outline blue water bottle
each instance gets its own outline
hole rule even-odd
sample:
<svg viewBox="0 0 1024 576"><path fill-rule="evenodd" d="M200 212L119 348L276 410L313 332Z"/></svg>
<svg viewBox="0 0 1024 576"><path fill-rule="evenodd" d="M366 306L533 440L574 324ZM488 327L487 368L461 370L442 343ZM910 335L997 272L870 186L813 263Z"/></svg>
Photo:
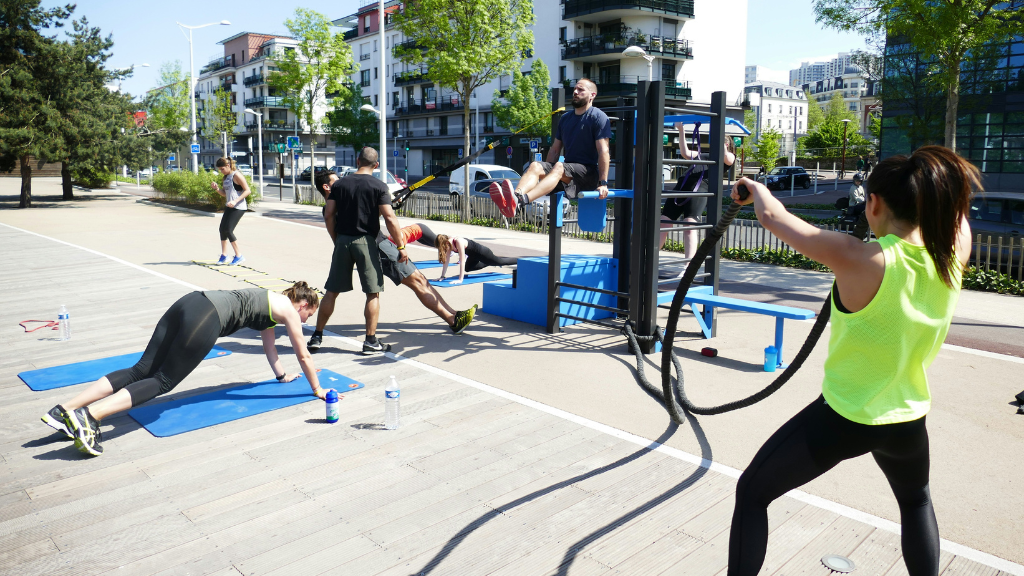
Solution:
<svg viewBox="0 0 1024 576"><path fill-rule="evenodd" d="M339 419L339 397L336 391L332 389L327 392L326 397L326 419L328 423L336 423Z"/></svg>
<svg viewBox="0 0 1024 576"><path fill-rule="evenodd" d="M778 354L776 349L772 344L765 349L764 371L768 372L772 372L776 371Z"/></svg>

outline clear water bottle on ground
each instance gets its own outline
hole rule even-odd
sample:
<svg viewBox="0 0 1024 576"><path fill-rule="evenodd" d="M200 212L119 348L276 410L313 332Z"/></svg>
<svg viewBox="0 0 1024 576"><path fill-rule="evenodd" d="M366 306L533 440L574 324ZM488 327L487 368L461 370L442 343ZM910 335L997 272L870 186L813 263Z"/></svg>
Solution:
<svg viewBox="0 0 1024 576"><path fill-rule="evenodd" d="M58 314L59 340L63 341L71 339L71 331L69 313L65 305L61 305Z"/></svg>
<svg viewBox="0 0 1024 576"><path fill-rule="evenodd" d="M385 389L385 429L390 430L398 429L400 422L400 389L396 377L392 375Z"/></svg>

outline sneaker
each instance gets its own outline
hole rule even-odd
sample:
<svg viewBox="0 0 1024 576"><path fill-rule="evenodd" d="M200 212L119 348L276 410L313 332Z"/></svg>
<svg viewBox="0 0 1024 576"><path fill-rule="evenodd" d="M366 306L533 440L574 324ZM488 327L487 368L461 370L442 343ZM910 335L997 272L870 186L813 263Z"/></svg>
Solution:
<svg viewBox="0 0 1024 576"><path fill-rule="evenodd" d="M452 327L453 334L461 334L472 321L474 317L477 305L474 306L466 310L457 312L455 315L454 325Z"/></svg>
<svg viewBox="0 0 1024 576"><path fill-rule="evenodd" d="M311 352L317 351L320 347L322 343L322 336L314 334L310 339L307 344L307 349Z"/></svg>
<svg viewBox="0 0 1024 576"><path fill-rule="evenodd" d="M367 355L380 354L391 351L391 345L383 343L379 338L375 343L364 341L362 347L362 354Z"/></svg>
<svg viewBox="0 0 1024 576"><path fill-rule="evenodd" d="M222 254L217 261L217 264L220 265L226 264L228 260L226 255Z"/></svg>
<svg viewBox="0 0 1024 576"><path fill-rule="evenodd" d="M66 412L62 406L56 405L41 417L41 420L50 427L65 434L70 439L76 438L65 422L66 416Z"/></svg>
<svg viewBox="0 0 1024 576"><path fill-rule="evenodd" d="M492 182L488 188L489 194L492 200L498 207L500 212L507 218L513 218L521 202L521 195L515 193L509 180L505 179L500 182Z"/></svg>
<svg viewBox="0 0 1024 576"><path fill-rule="evenodd" d="M245 261L245 260L244 256L235 256L230 263L232 266L240 264Z"/></svg>
<svg viewBox="0 0 1024 576"><path fill-rule="evenodd" d="M103 454L103 449L99 443L102 439L99 422L94 419L85 407L69 412L65 412L66 416L66 424L68 424L74 433L75 439L75 446L82 452L93 456L97 456Z"/></svg>

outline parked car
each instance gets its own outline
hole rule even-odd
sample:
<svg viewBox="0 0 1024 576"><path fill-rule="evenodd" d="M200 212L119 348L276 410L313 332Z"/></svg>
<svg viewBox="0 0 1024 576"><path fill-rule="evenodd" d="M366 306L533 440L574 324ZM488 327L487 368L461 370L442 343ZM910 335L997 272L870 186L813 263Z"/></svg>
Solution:
<svg viewBox="0 0 1024 576"><path fill-rule="evenodd" d="M970 225L973 233L1005 234L1011 236L1020 236L1024 231L1024 193L988 192L978 195L972 199L969 216Z"/></svg>
<svg viewBox="0 0 1024 576"><path fill-rule="evenodd" d="M799 186L805 189L809 188L811 184L811 176L803 167L795 166L787 166L783 167L775 167L766 177L765 184L767 188L777 190L787 190L794 186L790 182L795 178L795 186Z"/></svg>
<svg viewBox="0 0 1024 576"><path fill-rule="evenodd" d="M298 179L301 180L311 180L311 173L312 175L311 167L308 167L299 174ZM316 172L318 174L327 170L327 168L323 166L315 166Z"/></svg>
<svg viewBox="0 0 1024 576"><path fill-rule="evenodd" d="M238 171L242 173L243 175L252 177L253 171L252 167L248 164L238 164L237 167Z"/></svg>
<svg viewBox="0 0 1024 576"><path fill-rule="evenodd" d="M475 182L483 180L488 180L492 181L496 180L507 179L518 181L520 177L519 173L512 169L504 166L479 164L469 164L470 182ZM465 168L460 168L453 171L450 176L449 185L449 193L453 195L459 195L463 194L464 190Z"/></svg>
<svg viewBox="0 0 1024 576"><path fill-rule="evenodd" d="M341 165L334 165L330 170L340 177L348 171L352 171L356 170L353 167Z"/></svg>

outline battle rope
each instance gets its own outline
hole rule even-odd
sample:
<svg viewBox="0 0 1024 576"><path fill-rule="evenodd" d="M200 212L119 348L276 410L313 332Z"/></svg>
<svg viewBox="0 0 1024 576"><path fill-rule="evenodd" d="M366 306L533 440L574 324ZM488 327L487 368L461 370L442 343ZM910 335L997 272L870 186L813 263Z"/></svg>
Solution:
<svg viewBox="0 0 1024 576"><path fill-rule="evenodd" d="M493 149L505 141L539 123L558 113L563 112L565 108L561 107L510 134L489 143L476 152L451 165L442 168L432 174L405 188L395 193L392 204L394 209L400 209L413 192L436 178L442 176L468 164L483 154ZM468 182L465 187L468 189Z"/></svg>
<svg viewBox="0 0 1024 576"><path fill-rule="evenodd" d="M683 411L701 415L715 415L750 406L766 398L781 388L798 371L817 343L829 320L831 308L831 293L826 298L818 317L807 338L789 367L764 389L746 398L713 407L700 407L693 404L685 394L683 373L681 364L673 348L675 334L681 309L690 286L704 261L717 244L741 207L738 203L733 203L697 249L676 289L671 305L667 326L664 336L657 327L653 336L637 336L628 321L623 328L623 332L628 338L637 360L637 376L641 386L663 403L673 421L680 424L684 423ZM662 386L660 390L647 380L643 367L644 360L637 343L650 340L662 341ZM674 386L671 377L671 368L674 364L677 377ZM745 198L748 192L741 187L740 194Z"/></svg>

